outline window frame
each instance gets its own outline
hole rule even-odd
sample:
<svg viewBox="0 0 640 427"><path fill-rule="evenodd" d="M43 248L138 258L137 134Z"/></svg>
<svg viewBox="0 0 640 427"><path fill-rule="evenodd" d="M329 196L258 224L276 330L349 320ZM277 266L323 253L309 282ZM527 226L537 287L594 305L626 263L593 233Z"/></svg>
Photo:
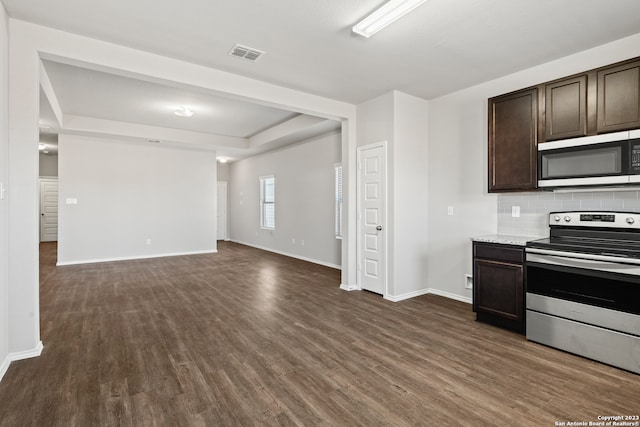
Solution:
<svg viewBox="0 0 640 427"><path fill-rule="evenodd" d="M334 221L335 223L334 232L336 239L342 239L343 235L343 168L341 163L334 164Z"/></svg>
<svg viewBox="0 0 640 427"><path fill-rule="evenodd" d="M275 211L276 207L275 198L275 175L268 175L259 177L260 193L260 228L267 230L275 230ZM266 189L269 181L271 181L273 188L271 200L267 200ZM267 218L267 206L271 206L272 212L272 219L271 223L268 223Z"/></svg>

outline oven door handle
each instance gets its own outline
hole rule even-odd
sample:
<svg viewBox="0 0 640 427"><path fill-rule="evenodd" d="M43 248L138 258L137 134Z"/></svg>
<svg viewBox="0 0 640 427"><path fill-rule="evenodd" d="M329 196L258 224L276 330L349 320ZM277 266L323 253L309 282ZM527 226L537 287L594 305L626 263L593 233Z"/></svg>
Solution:
<svg viewBox="0 0 640 427"><path fill-rule="evenodd" d="M602 271L640 276L640 260L628 258L620 258L609 256L586 254L569 254L562 252L534 249L533 250L527 249L526 256L526 263L532 263L554 265L563 267L584 269Z"/></svg>
<svg viewBox="0 0 640 427"><path fill-rule="evenodd" d="M526 253L546 255L568 258L585 260L602 261L607 262L631 264L636 265L640 265L640 259L626 257L619 255L604 255L585 253L566 252L533 248L526 248Z"/></svg>

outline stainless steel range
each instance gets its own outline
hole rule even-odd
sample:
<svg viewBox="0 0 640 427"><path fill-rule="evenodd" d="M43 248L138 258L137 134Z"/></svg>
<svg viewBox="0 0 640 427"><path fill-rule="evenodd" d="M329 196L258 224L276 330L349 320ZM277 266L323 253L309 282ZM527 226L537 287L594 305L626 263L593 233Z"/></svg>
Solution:
<svg viewBox="0 0 640 427"><path fill-rule="evenodd" d="M549 217L550 237L529 242L526 248L526 335L529 340L567 351L640 374L640 214L619 212L552 212Z"/></svg>

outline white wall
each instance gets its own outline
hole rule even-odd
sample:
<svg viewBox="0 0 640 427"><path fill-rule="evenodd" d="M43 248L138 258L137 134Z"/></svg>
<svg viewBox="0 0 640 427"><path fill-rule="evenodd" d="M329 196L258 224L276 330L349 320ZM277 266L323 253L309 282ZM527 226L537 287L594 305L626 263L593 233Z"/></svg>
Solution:
<svg viewBox="0 0 640 427"><path fill-rule="evenodd" d="M394 233L393 237L395 255L393 293L391 299L400 300L424 293L427 289L427 243L429 238L428 231L428 194L427 190L428 176L428 139L427 126L428 104L425 100L395 91L394 96L395 123L394 128L393 161L393 176L394 194L393 207Z"/></svg>
<svg viewBox="0 0 640 427"><path fill-rule="evenodd" d="M341 162L341 134L333 132L282 149L235 162L229 168L228 206L231 240L327 265L337 267L341 266L341 240L335 238L334 205L334 164ZM275 230L260 229L260 205L259 176L275 175L276 201Z"/></svg>
<svg viewBox="0 0 640 427"><path fill-rule="evenodd" d="M549 209L557 205L558 200L540 200L538 195L504 196L502 207L498 206L499 195L487 193L487 98L634 57L640 56L640 33L630 37L573 55L436 99L429 101L429 246L428 277L429 287L440 293L463 300L470 301L471 291L464 289L464 273L472 274L470 237L499 232L534 234L540 229L539 218L542 211L537 212L538 217L523 216L521 222L499 225L499 212L503 212L506 206L514 201L513 197L519 197L534 209ZM454 216L447 216L447 206L454 206ZM609 198L609 195L597 195L594 199ZM506 220L505 215L500 215L501 221ZM571 195L559 197L575 198Z"/></svg>
<svg viewBox="0 0 640 427"><path fill-rule="evenodd" d="M229 166L231 166L227 163L218 163L217 166L217 180L220 181L225 181L225 182L229 180Z"/></svg>
<svg viewBox="0 0 640 427"><path fill-rule="evenodd" d="M0 380L4 374L9 365L9 342L8 313L9 309L8 302L8 208L7 199L0 199ZM8 26L7 17L3 6L0 2L0 177L1 189L8 185L8 83Z"/></svg>
<svg viewBox="0 0 640 427"><path fill-rule="evenodd" d="M343 283L350 287L355 273L355 243L350 234L355 220L353 206L356 200L350 197L355 185L351 178L354 173L355 157L355 106L345 103L174 59L16 20L9 19L9 79L11 83L9 87L9 140L10 150L9 173L10 180L9 235L9 351L27 357L38 355L41 349L39 322L38 265L38 173L39 57L44 57L100 70L115 70L122 75L146 78L150 81L174 82L176 86L188 85L246 100L289 110L343 121L345 130L343 140L343 164L347 165L347 205L350 216L343 241L345 260L342 264Z"/></svg>
<svg viewBox="0 0 640 427"><path fill-rule="evenodd" d="M44 177L58 177L58 155L39 153L39 176Z"/></svg>
<svg viewBox="0 0 640 427"><path fill-rule="evenodd" d="M358 146L387 141L387 218L386 222L387 252L387 291L384 296L391 300L398 301L427 292L427 241L428 237L427 220L428 211L427 207L428 195L426 190L427 182L427 101L396 91L392 91L358 106Z"/></svg>
<svg viewBox="0 0 640 427"><path fill-rule="evenodd" d="M214 152L184 150L152 144L137 144L109 139L100 139L69 135L59 135L59 219L58 264L68 264L119 259L127 259L180 254L211 252L216 251L216 157ZM66 204L68 198L77 199L77 204Z"/></svg>

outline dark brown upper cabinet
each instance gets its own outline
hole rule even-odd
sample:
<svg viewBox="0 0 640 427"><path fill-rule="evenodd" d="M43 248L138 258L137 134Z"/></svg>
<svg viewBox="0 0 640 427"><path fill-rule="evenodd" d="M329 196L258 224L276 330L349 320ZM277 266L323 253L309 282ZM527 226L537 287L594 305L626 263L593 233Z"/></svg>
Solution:
<svg viewBox="0 0 640 427"><path fill-rule="evenodd" d="M489 192L516 191L535 189L537 185L536 156L538 101L538 88L531 88L489 99L489 134L488 138L489 146Z"/></svg>
<svg viewBox="0 0 640 427"><path fill-rule="evenodd" d="M537 174L536 159L537 143L640 128L640 57L577 74L536 86L489 99L489 134L488 138L489 152L489 192L525 191L537 189Z"/></svg>
<svg viewBox="0 0 640 427"><path fill-rule="evenodd" d="M640 127L640 60L630 61L597 70L597 133L602 133L632 129Z"/></svg>
<svg viewBox="0 0 640 427"><path fill-rule="evenodd" d="M568 138L587 136L587 88L588 78L586 74L549 83L544 86L544 107L539 118L544 124L544 133L541 132L542 141L549 141Z"/></svg>

